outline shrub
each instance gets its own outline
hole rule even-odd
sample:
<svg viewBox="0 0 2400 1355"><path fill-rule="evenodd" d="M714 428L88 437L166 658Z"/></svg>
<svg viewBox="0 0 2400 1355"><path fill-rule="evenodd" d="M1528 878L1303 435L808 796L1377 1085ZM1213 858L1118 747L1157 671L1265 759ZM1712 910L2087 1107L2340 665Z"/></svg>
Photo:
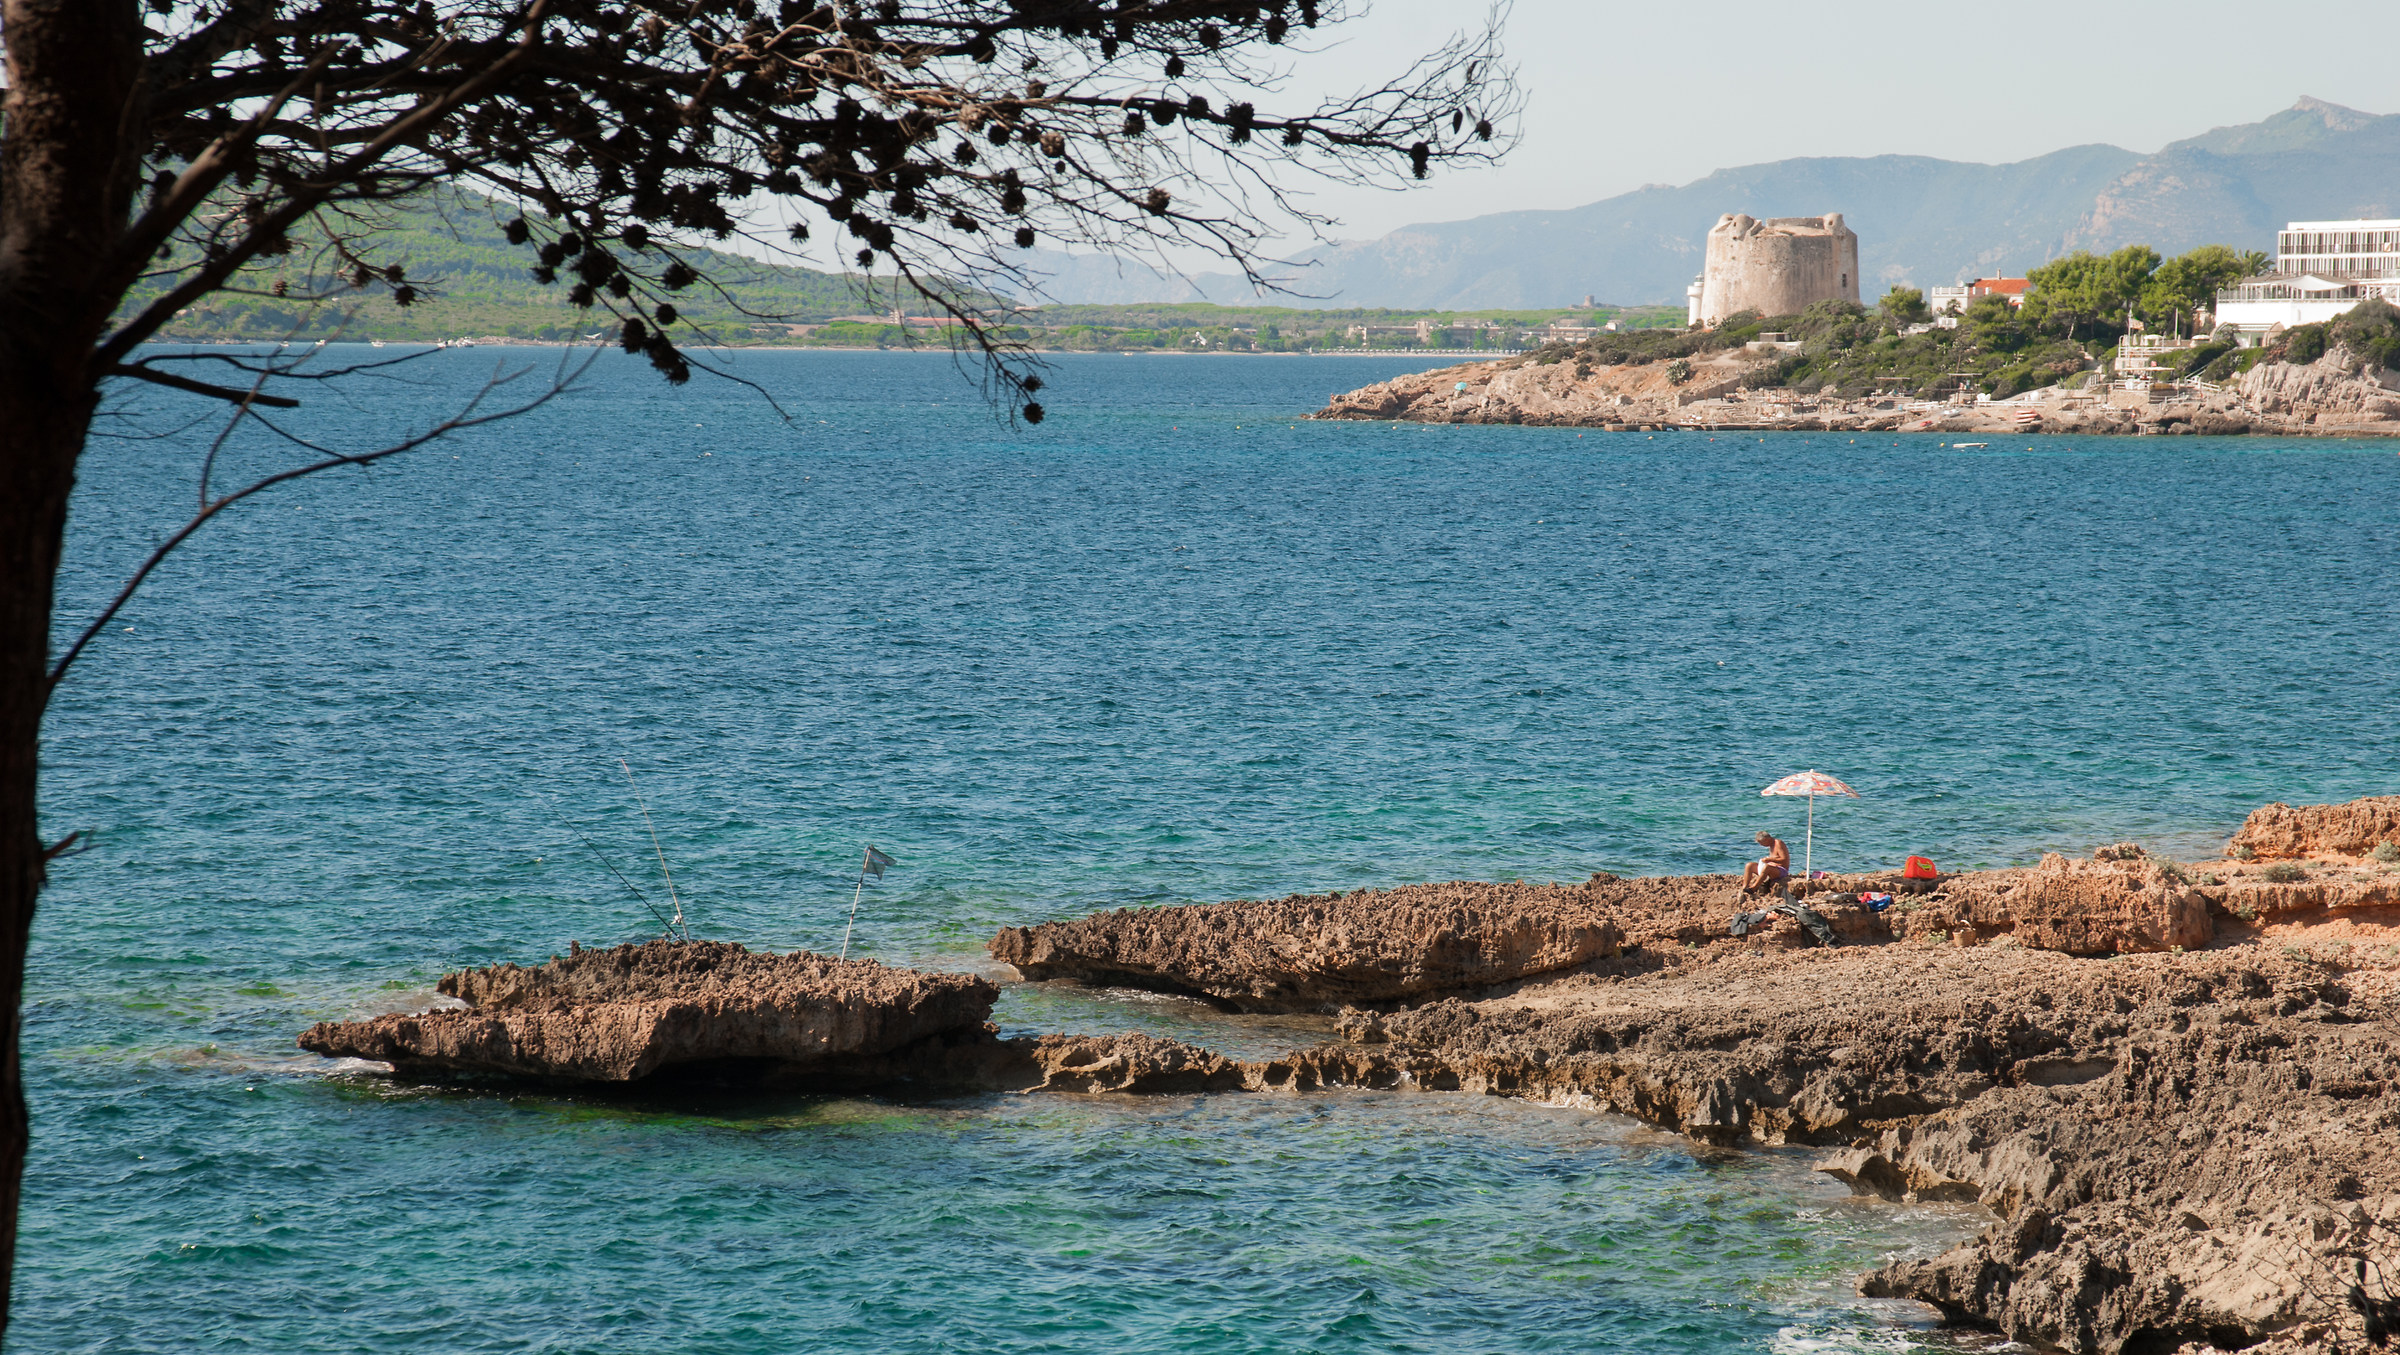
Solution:
<svg viewBox="0 0 2400 1355"><path fill-rule="evenodd" d="M2386 841L2373 848L2372 856L2376 861L2384 863L2400 863L2400 843Z"/></svg>
<svg viewBox="0 0 2400 1355"><path fill-rule="evenodd" d="M2236 917L2246 923L2255 922L2257 914L2254 906L2245 902L2237 907L2234 911Z"/></svg>
<svg viewBox="0 0 2400 1355"><path fill-rule="evenodd" d="M1680 385L1689 381L1694 373L1689 360L1679 357L1667 363L1666 374L1671 384Z"/></svg>
<svg viewBox="0 0 2400 1355"><path fill-rule="evenodd" d="M2269 865L2262 873L2262 877L2269 883L2280 884L2296 883L2307 879L2307 873L2300 866L2286 862Z"/></svg>
<svg viewBox="0 0 2400 1355"><path fill-rule="evenodd" d="M2369 299L2329 323L2329 339L2348 347L2366 361L2371 369L2378 367L2400 367L2400 309L2381 299Z"/></svg>
<svg viewBox="0 0 2400 1355"><path fill-rule="evenodd" d="M2236 844L2229 849L2228 855L2233 859L2243 861L2249 861L2255 858L2255 849L2247 844Z"/></svg>
<svg viewBox="0 0 2400 1355"><path fill-rule="evenodd" d="M2322 324L2301 325L2286 332L2280 345L2283 361L2295 364L2309 364L2323 356L2327 346L2326 326Z"/></svg>

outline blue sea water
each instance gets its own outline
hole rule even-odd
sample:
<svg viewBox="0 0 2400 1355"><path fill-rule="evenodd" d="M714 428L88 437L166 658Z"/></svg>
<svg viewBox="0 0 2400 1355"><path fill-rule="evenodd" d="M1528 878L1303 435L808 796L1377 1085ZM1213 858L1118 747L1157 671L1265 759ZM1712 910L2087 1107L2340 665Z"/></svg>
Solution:
<svg viewBox="0 0 2400 1355"><path fill-rule="evenodd" d="M2387 443L2031 438L1960 449L1929 436L1631 434L1297 422L1327 394L1410 369L1404 360L1059 357L1039 427L1006 426L942 355L747 352L726 359L774 397L704 379L675 391L615 353L559 401L375 466L287 484L227 512L166 565L63 688L47 729L47 827L96 831L97 850L61 862L36 930L26 1041L35 1130L12 1350L668 1351L927 1350L1720 1351L1948 1347L1919 1310L1851 1298L1849 1278L1897 1251L1934 1249L1976 1225L1966 1213L1851 1201L1792 1153L1716 1154L1591 1111L1439 1095L1090 1099L614 1098L428 1091L322 1063L291 1044L308 1022L418 1004L443 970L632 939L654 930L582 838L649 889L657 864L617 759L633 768L697 932L772 948L838 946L866 842L902 863L864 893L853 949L897 963L976 969L993 928L1112 907L1416 881L1734 869L1757 827L1797 835L1806 807L1757 789L1808 766L1841 775L1863 798L1814 806L1823 865L1999 864L2124 838L2200 854L2254 807L2394 790L2400 458ZM86 463L62 585L62 640L193 502L207 411L130 393ZM551 369L555 350L453 350L316 391L280 426L326 447L374 446L451 414L499 364ZM1154 996L1011 987L998 1014L1009 1031L1145 1029L1250 1056L1322 1038L1319 1020L1224 1017ZM257 428L229 441L217 473L232 482L302 454Z"/></svg>

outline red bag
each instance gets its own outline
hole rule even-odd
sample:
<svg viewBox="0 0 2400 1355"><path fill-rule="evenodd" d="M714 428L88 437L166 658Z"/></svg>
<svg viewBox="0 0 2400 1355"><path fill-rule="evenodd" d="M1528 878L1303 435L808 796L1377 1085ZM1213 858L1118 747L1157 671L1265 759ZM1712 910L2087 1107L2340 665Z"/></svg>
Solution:
<svg viewBox="0 0 2400 1355"><path fill-rule="evenodd" d="M1928 880L1939 878L1939 871L1934 862L1925 857L1912 855L1907 858L1903 873L1903 878L1915 880L1922 879Z"/></svg>

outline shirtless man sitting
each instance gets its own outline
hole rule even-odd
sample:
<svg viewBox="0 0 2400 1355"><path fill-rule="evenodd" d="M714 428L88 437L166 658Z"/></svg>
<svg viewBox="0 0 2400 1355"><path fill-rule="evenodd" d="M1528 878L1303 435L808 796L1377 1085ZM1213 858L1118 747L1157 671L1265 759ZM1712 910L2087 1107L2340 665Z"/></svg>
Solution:
<svg viewBox="0 0 2400 1355"><path fill-rule="evenodd" d="M1747 864L1743 875L1742 890L1746 896L1770 891L1789 879L1789 845L1767 833L1762 831L1755 835L1755 841L1769 852L1763 859Z"/></svg>

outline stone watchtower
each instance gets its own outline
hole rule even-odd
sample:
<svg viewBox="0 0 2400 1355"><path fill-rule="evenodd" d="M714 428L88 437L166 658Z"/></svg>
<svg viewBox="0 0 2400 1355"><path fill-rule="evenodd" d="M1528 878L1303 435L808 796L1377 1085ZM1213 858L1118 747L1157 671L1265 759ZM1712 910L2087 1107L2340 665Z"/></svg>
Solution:
<svg viewBox="0 0 2400 1355"><path fill-rule="evenodd" d="M1815 302L1831 299L1859 301L1858 239L1838 213L1817 217L1759 219L1739 213L1724 216L1708 234L1705 265L1691 319L1712 326L1740 311L1754 310L1765 316L1796 314Z"/></svg>

